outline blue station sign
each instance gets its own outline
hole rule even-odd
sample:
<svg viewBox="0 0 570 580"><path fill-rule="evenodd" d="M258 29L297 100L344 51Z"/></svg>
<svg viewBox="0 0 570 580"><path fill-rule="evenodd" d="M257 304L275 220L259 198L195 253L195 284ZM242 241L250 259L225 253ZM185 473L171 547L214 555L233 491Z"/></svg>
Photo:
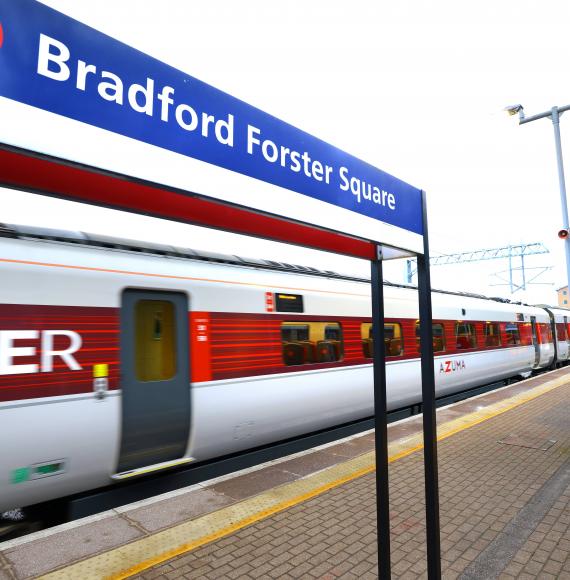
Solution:
<svg viewBox="0 0 570 580"><path fill-rule="evenodd" d="M421 191L389 174L226 93L34 0L0 0L0 96L155 146L283 188L417 234L422 235ZM279 189L271 188L269 195L279 195Z"/></svg>

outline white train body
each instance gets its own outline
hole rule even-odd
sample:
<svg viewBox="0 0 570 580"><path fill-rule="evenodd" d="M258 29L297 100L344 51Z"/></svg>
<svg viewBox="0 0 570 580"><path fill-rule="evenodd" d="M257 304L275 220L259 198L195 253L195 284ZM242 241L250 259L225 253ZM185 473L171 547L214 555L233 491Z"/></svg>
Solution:
<svg viewBox="0 0 570 580"><path fill-rule="evenodd" d="M568 323L570 319L570 311L565 309L545 306L545 310L550 314L551 326L554 331L555 340L556 360L559 362L567 362L570 358L570 351L568 337Z"/></svg>
<svg viewBox="0 0 570 580"><path fill-rule="evenodd" d="M362 418L373 414L372 362L365 351L371 315L369 285L337 277L272 270L261 266L235 264L159 255L156 247L141 252L109 248L84 243L55 241L11 230L14 237L0 237L0 442L0 510L28 505L107 485L118 478L189 458L199 461ZM553 364L555 346L530 331L551 324L547 310L469 296L433 293L434 339L438 324L442 332L434 365L438 397L506 378L529 375L532 370ZM390 410L421 402L420 369L414 325L418 317L417 293L413 289L385 286L386 344L401 350L388 352L387 381ZM168 416L169 383L181 374L185 385L175 394L185 405L174 404L177 418ZM178 431L162 445L146 450L168 425L176 423ZM139 358L139 348L162 353L160 365ZM148 344L137 336L145 326L144 308L151 308ZM558 361L568 360L568 339L557 341ZM278 311L280 299L296 303L296 312ZM148 365L129 378L129 364ZM143 436L137 432L138 417L148 421ZM566 325L566 311L556 309L553 316ZM475 346L457 349L465 335ZM182 344L168 346L176 332ZM132 313L125 316L128 301L133 301Z"/></svg>

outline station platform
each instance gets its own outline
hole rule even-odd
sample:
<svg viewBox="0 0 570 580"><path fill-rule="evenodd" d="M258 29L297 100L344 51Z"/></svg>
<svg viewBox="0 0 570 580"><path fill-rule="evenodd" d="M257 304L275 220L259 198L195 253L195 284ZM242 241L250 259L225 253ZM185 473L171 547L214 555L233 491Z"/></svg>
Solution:
<svg viewBox="0 0 570 580"><path fill-rule="evenodd" d="M374 444L373 433L369 432L234 474L0 544L0 580L42 577L53 579L128 578L320 578L324 580L377 578ZM442 573L445 579L508 578L570 579L570 369L560 369L438 410L439 467ZM408 579L426 577L422 436L421 415L389 425L392 577Z"/></svg>

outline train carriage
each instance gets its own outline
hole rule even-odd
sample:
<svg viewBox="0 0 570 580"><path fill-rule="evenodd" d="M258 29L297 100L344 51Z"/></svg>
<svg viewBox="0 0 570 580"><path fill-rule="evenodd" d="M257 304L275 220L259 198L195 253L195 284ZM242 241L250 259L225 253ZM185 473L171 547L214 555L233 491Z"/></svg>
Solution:
<svg viewBox="0 0 570 580"><path fill-rule="evenodd" d="M13 442L0 448L0 510L42 502L190 461L199 461L314 431L373 415L372 340L369 282L311 268L92 235L6 225L0 231L0 413L0 439ZM433 345L437 396L441 396L507 378L529 376L532 370L552 365L555 355L547 310L465 294L433 292ZM385 338L389 410L416 404L421 400L417 291L407 286L385 285Z"/></svg>
<svg viewBox="0 0 570 580"><path fill-rule="evenodd" d="M553 307L545 305L540 305L549 313L551 332L554 338L553 343L555 351L556 364L562 364L566 362L570 359L570 355L569 340L570 336L569 332L570 328L570 312L566 309Z"/></svg>

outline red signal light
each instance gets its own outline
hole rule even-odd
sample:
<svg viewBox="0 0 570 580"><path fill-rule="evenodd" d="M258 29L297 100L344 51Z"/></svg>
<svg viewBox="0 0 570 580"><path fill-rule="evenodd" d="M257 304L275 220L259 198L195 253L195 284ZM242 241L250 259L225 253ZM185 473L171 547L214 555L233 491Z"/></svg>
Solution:
<svg viewBox="0 0 570 580"><path fill-rule="evenodd" d="M570 233L568 229L563 229L558 232L558 237L561 239L565 239L569 237Z"/></svg>

